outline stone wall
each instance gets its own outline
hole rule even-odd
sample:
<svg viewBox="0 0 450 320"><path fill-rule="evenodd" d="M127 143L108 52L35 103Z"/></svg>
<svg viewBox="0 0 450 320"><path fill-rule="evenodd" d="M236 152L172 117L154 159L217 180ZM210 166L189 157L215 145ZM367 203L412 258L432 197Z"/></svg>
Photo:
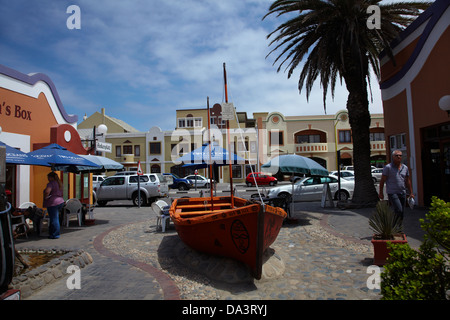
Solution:
<svg viewBox="0 0 450 320"><path fill-rule="evenodd" d="M39 252L46 253L52 253L63 254L57 258L53 259L49 262L13 278L9 288L21 290L21 299L28 297L45 286L70 275L70 273L67 273L67 268L71 265L77 265L80 269L93 262L91 255L83 250L77 250L73 251L65 250L50 250L28 249L23 249L18 252L23 254Z"/></svg>

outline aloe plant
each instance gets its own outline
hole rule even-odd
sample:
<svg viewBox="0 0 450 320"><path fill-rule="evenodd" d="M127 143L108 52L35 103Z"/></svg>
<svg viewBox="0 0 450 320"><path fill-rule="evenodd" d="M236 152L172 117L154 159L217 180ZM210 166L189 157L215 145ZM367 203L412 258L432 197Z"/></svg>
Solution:
<svg viewBox="0 0 450 320"><path fill-rule="evenodd" d="M402 225L402 219L397 215L393 211L390 207L387 201L379 201L376 206L376 210L373 214L369 220L369 226L371 230L375 233L375 237L379 239L388 240L393 240L395 235L403 232Z"/></svg>

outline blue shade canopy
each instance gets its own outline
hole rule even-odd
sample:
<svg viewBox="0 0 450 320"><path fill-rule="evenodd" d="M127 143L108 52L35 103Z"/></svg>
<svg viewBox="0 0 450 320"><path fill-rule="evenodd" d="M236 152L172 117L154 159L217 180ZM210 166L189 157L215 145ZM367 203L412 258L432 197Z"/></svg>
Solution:
<svg viewBox="0 0 450 320"><path fill-rule="evenodd" d="M285 155L278 156L274 158L267 163L260 167L266 169L271 172L275 173L279 171L283 173L297 173L310 175L323 176L328 176L329 174L328 170L315 161L309 158L293 154Z"/></svg>
<svg viewBox="0 0 450 320"><path fill-rule="evenodd" d="M99 167L98 165L84 158L69 151L65 148L57 144L52 144L34 151L27 153L33 158L45 161L50 164L48 165L54 167L58 166L65 165L86 166Z"/></svg>
<svg viewBox="0 0 450 320"><path fill-rule="evenodd" d="M107 171L109 170L114 171L118 171L123 170L124 166L121 164L113 160L106 157L93 155L79 155L82 157L98 165L102 170ZM89 169L93 170L97 170L100 168L90 167L83 167L83 170L87 170Z"/></svg>
<svg viewBox="0 0 450 320"><path fill-rule="evenodd" d="M117 171L121 171L125 167L121 164L113 160L106 157L93 155L79 155L79 156L96 164L98 166L77 166L79 165L73 166L56 166L55 168L56 170L74 172L94 172Z"/></svg>
<svg viewBox="0 0 450 320"><path fill-rule="evenodd" d="M29 165L33 165L50 166L50 164L44 160L38 159L32 157L28 154L10 146L0 141L0 146L4 146L6 150L6 163L9 164Z"/></svg>
<svg viewBox="0 0 450 320"><path fill-rule="evenodd" d="M185 167L189 167L202 168L206 167L211 164L218 166L228 165L230 163L229 154L227 150L223 148L218 145L212 144L211 147L211 153L210 155L209 144L203 144L201 147L196 149L189 153L184 155L176 160L179 162L183 162ZM246 160L235 154L231 154L231 160L232 164L244 164Z"/></svg>

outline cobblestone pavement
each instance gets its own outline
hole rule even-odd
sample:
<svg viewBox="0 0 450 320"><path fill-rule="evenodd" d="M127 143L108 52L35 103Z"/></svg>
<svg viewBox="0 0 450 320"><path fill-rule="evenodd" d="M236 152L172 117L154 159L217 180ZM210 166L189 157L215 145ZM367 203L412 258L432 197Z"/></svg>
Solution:
<svg viewBox="0 0 450 320"><path fill-rule="evenodd" d="M275 258L282 262L275 267L279 269L273 278L258 280L249 279L248 275L242 267L227 259L207 256L193 252L180 241L172 225L165 234L156 230L150 207L137 208L128 206L96 208L96 225L88 227L71 227L64 229L61 239L53 240L38 238L22 240L15 246L20 248L77 247L89 252L95 261L81 270L81 290L68 290L65 279L50 284L27 299L126 299L141 300L145 299L236 300L253 300L266 299L283 300L330 299L343 300L380 299L380 289L370 289L367 282L371 274L368 268L371 264L373 255L367 219L374 208L347 210L320 207L320 203L297 203L295 213L299 223L283 226L277 239L271 247L275 252ZM424 216L425 210L415 210L405 217L405 229L411 246L417 247L422 236L416 220Z"/></svg>

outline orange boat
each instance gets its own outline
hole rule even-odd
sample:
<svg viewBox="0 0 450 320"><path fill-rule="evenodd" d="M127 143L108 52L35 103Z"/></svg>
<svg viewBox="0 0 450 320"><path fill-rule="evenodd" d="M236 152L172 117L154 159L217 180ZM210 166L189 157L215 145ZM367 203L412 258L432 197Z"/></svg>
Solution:
<svg viewBox="0 0 450 320"><path fill-rule="evenodd" d="M244 263L250 267L253 276L257 279L261 278L263 259L263 255L266 249L274 242L278 235L284 219L287 215L283 209L236 197L225 196L221 197L183 198L175 199L170 208L170 216L182 241L195 250L205 253L233 258Z"/></svg>
<svg viewBox="0 0 450 320"><path fill-rule="evenodd" d="M274 207L258 202L235 197L231 175L232 169L231 152L228 152L230 158L228 162L230 175L230 196L218 197L213 197L213 187L210 188L210 197L188 198L175 199L170 208L170 216L182 241L195 250L205 253L232 258L242 262L249 266L255 279L261 279L264 252L274 242L287 215L283 209ZM211 137L209 136L208 141L210 148L209 175L212 182ZM226 72L224 63L225 102L228 104ZM207 104L208 124L208 133L210 136L210 121L209 98ZM228 135L228 149L230 150L229 120L226 120Z"/></svg>

